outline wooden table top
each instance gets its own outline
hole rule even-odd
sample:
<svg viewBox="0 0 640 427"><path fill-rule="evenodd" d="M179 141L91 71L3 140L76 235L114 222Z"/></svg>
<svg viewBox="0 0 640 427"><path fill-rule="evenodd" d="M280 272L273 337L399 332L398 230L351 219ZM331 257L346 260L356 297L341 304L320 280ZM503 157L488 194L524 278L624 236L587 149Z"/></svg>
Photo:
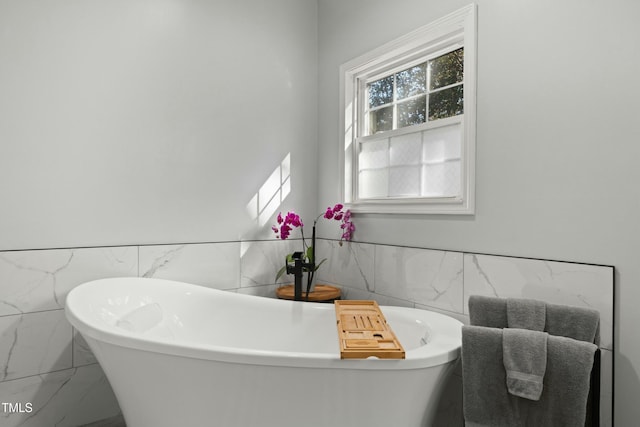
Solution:
<svg viewBox="0 0 640 427"><path fill-rule="evenodd" d="M341 290L334 286L322 284L316 284L316 285L313 291L309 293L308 301L315 302L326 302L333 301L341 298ZM294 285L285 285L276 289L276 296L281 299L294 300ZM306 293L303 289L302 296L302 300L307 300Z"/></svg>

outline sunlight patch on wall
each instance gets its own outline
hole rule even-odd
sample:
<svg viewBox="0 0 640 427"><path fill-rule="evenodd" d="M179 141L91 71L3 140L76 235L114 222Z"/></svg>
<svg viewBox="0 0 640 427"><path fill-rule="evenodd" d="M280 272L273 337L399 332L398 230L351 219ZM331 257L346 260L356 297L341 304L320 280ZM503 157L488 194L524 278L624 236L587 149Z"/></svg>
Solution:
<svg viewBox="0 0 640 427"><path fill-rule="evenodd" d="M350 149L353 139L353 105L350 101L345 108L345 139L344 150L347 151Z"/></svg>
<svg viewBox="0 0 640 427"><path fill-rule="evenodd" d="M342 162L343 171L342 175L342 200L352 200L353 196L352 191L352 179L353 169L352 165L353 151L351 147L353 139L354 133L355 120L353 116L353 101L346 101L345 114L344 118L345 122L344 147Z"/></svg>
<svg viewBox="0 0 640 427"><path fill-rule="evenodd" d="M265 181L260 188L247 205L247 209L251 219L257 223L259 227L264 226L286 198L290 192L291 187L290 180L290 153L288 153L279 165Z"/></svg>

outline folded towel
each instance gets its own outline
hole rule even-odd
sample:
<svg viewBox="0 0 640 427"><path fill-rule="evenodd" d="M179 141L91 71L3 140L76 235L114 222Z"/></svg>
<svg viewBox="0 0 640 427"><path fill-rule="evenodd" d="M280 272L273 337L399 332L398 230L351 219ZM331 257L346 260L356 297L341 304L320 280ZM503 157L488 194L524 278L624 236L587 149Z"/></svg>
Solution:
<svg viewBox="0 0 640 427"><path fill-rule="evenodd" d="M546 320L545 331L552 335L562 336L572 338L577 340L598 343L599 341L599 313L597 310L588 308L551 304L546 304Z"/></svg>
<svg viewBox="0 0 640 427"><path fill-rule="evenodd" d="M506 299L501 298L489 297L478 295L471 295L468 302L470 321L470 325L483 326L497 328L503 328L508 326L506 311Z"/></svg>
<svg viewBox="0 0 640 427"><path fill-rule="evenodd" d="M545 374L547 362L547 333L522 329L504 329L502 338L503 356L503 361L506 373L506 385L510 394L535 401L539 400L543 390L543 379Z"/></svg>
<svg viewBox="0 0 640 427"><path fill-rule="evenodd" d="M508 298L506 302L507 310L507 323L509 328L513 328L526 329L536 331L543 331L545 327L546 315L546 302L529 299Z"/></svg>
<svg viewBox="0 0 640 427"><path fill-rule="evenodd" d="M599 311L588 308L546 303L545 308L545 324L542 330L552 335L567 337L582 341L599 343ZM507 315L507 298L488 297L477 295L471 295L468 302L470 321L470 325L498 328L505 328L510 327Z"/></svg>
<svg viewBox="0 0 640 427"><path fill-rule="evenodd" d="M472 326L463 326L462 331L463 412L467 425L499 427L584 427L591 369L596 348L594 344L563 337L547 336L547 365L545 375L545 387L538 401L523 399L510 394L507 390L502 347L503 329Z"/></svg>

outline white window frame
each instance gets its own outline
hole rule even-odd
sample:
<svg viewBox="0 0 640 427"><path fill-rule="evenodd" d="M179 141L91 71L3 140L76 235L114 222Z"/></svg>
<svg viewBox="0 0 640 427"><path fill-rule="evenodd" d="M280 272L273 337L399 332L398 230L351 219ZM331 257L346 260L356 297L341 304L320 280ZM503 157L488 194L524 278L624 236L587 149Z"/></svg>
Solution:
<svg viewBox="0 0 640 427"><path fill-rule="evenodd" d="M351 211L358 213L475 214L476 70L476 4L471 4L344 64L340 67L340 128L342 132L340 153L342 198ZM358 199L358 145L357 140L364 128L358 107L365 102L363 86L375 76L389 75L398 70L414 64L418 61L439 56L460 47L464 47L464 114L384 132L389 137L457 123L462 125L460 188L460 195L456 197L431 197Z"/></svg>

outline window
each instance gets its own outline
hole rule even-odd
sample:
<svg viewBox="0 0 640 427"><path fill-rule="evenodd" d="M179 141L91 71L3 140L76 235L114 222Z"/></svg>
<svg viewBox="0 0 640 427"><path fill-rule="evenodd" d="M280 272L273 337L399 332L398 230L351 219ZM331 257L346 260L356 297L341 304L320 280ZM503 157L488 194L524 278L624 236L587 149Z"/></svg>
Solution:
<svg viewBox="0 0 640 427"><path fill-rule="evenodd" d="M354 212L409 213L450 213L469 214L474 212L475 118L475 6L471 5L341 66L341 82L344 140L344 199Z"/></svg>

